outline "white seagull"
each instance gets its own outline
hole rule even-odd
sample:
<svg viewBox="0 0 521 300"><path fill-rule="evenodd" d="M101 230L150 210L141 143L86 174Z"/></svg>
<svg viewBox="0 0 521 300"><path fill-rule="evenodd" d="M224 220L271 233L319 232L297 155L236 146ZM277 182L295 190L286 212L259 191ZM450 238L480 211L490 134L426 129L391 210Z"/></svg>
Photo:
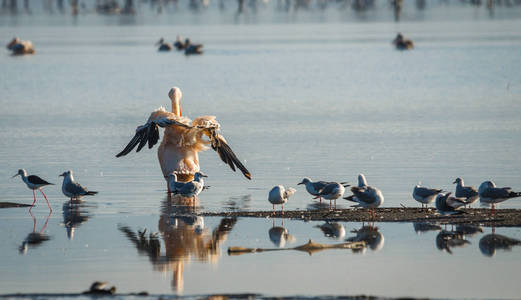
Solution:
<svg viewBox="0 0 521 300"><path fill-rule="evenodd" d="M268 200L273 206L273 211L275 211L275 205L279 205L279 203L282 207L281 210L284 211L284 204L288 201L289 197L293 195L296 191L295 189L291 187L287 189L283 186L281 185L277 185L271 189L268 196Z"/></svg>
<svg viewBox="0 0 521 300"><path fill-rule="evenodd" d="M463 179L458 177L458 179L457 177L453 183L453 184L457 184L455 192L455 196L458 197L462 197L466 198L466 202L469 206L476 201L477 201L478 197L478 192L475 187L471 186L465 186L464 183Z"/></svg>
<svg viewBox="0 0 521 300"><path fill-rule="evenodd" d="M306 177L305 177L301 182L296 185L299 185L304 184L308 193L315 197L316 198L314 199L319 198L321 203L322 199L320 195L320 191L330 182L320 181L312 182L310 178Z"/></svg>
<svg viewBox="0 0 521 300"><path fill-rule="evenodd" d="M353 206L356 207L371 208L373 218L375 215L374 208L379 207L384 202L384 198L382 192L377 188L368 185L364 175L359 173L358 180L358 186L350 188L353 195L343 198L349 201L356 202L359 204Z"/></svg>
<svg viewBox="0 0 521 300"><path fill-rule="evenodd" d="M199 117L192 121L181 114L180 100L182 96L180 88L174 87L169 92L169 96L172 102L172 112L168 112L162 107L152 112L145 125L137 127L135 135L124 149L115 157L120 157L129 153L137 146L137 153L148 143L148 148L152 148L159 141L159 133L158 126L165 128L164 136L158 149L158 158L164 176L167 181L170 174L176 172L177 180L185 182L191 181L195 173L200 170L198 152L209 149L209 145L217 152L222 160L234 171L238 168L247 179L251 179L251 174L232 151L223 136L219 134L220 124L216 121L214 116L205 116Z"/></svg>
<svg viewBox="0 0 521 300"><path fill-rule="evenodd" d="M181 182L177 181L177 174L173 173L169 175L169 189L172 193L181 195L187 197L193 197L198 195L203 190L204 186L204 182L203 178L208 176L201 172L196 172L194 176L194 180L187 182Z"/></svg>
<svg viewBox="0 0 521 300"><path fill-rule="evenodd" d="M71 170L68 170L59 175L60 176L64 177L62 185L62 191L65 196L69 198L72 203L73 199L78 200L83 196L90 196L95 195L99 192L95 191L90 191L86 188L82 186L74 180L73 173Z"/></svg>
<svg viewBox="0 0 521 300"><path fill-rule="evenodd" d="M513 192L510 187L504 187L500 188L496 187L495 183L491 181L485 181L479 186L478 193L480 198L480 202L492 205L492 213L495 209L495 204L505 201L509 199L521 196L521 192Z"/></svg>
<svg viewBox="0 0 521 300"><path fill-rule="evenodd" d="M451 192L445 193L445 194L441 193L437 195L435 204L437 209L440 214L445 215L461 214L465 212L458 210L466 204L466 199L464 198L451 197Z"/></svg>
<svg viewBox="0 0 521 300"><path fill-rule="evenodd" d="M331 201L334 200L335 202L335 210L336 208L336 199L342 197L345 191L345 186L341 183L334 182L330 182L319 192L319 196L325 199L330 201L330 209L331 207Z"/></svg>
<svg viewBox="0 0 521 300"><path fill-rule="evenodd" d="M46 196L43 192L41 188L47 185L55 185L52 183L50 183L35 175L29 175L28 177L26 170L24 169L19 169L17 174L13 175L12 178L13 178L19 175L22 179L26 186L33 191L33 196L34 200L32 204L30 210L33 207L36 201L35 190L39 190L41 192L45 199L51 212L52 212L52 209L48 200Z"/></svg>
<svg viewBox="0 0 521 300"><path fill-rule="evenodd" d="M414 199L422 204L422 208L427 206L428 204L432 203L437 195L443 191L440 189L433 189L425 187L423 187L418 184L415 187L412 194Z"/></svg>

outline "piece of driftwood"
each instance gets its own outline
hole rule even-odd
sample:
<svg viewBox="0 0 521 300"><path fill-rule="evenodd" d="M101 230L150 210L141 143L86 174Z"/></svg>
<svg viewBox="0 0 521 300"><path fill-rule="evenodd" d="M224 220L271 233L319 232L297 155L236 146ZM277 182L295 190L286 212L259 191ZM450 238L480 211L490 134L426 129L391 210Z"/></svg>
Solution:
<svg viewBox="0 0 521 300"><path fill-rule="evenodd" d="M353 249L357 250L362 249L366 246L366 242L349 242L337 244L325 244L315 243L310 239L307 243L296 247L290 248L255 248L233 247L228 247L228 255L240 255L248 253L256 253L274 251L282 251L293 250L306 252L310 254L327 249Z"/></svg>

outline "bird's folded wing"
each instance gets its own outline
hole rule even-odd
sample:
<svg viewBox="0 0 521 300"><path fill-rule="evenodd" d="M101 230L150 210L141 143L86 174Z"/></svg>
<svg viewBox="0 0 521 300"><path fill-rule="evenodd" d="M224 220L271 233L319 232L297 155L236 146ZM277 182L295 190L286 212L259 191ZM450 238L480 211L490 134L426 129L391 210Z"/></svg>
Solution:
<svg viewBox="0 0 521 300"><path fill-rule="evenodd" d="M136 152L138 152L148 143L148 149L152 148L159 140L159 133L158 126L162 127L173 126L178 126L190 129L193 127L184 123L190 121L186 118L180 117L161 108L160 108L151 114L147 122L143 125L137 127L135 135L123 150L115 156L120 157L128 154L137 146Z"/></svg>
<svg viewBox="0 0 521 300"><path fill-rule="evenodd" d="M446 204L455 209L459 207L463 206L468 203L466 203L465 198L448 197L446 202L448 203Z"/></svg>

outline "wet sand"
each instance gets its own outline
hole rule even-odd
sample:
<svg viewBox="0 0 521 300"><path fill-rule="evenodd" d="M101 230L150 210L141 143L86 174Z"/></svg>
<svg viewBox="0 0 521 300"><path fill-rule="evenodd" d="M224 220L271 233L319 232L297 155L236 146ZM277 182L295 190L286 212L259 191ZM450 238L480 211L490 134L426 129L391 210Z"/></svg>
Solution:
<svg viewBox="0 0 521 300"><path fill-rule="evenodd" d="M495 213L493 216L490 209L482 208L473 208L463 209L464 214L448 216L443 216L437 213L436 209L432 208L425 209L417 208L379 208L375 210L376 217L372 218L368 209L326 209L312 210L276 211L246 211L224 212L206 212L199 215L204 216L243 217L274 218L282 218L321 221L367 222L428 222L444 224L478 224L482 226L511 227L521 227L521 210L517 209L496 209Z"/></svg>

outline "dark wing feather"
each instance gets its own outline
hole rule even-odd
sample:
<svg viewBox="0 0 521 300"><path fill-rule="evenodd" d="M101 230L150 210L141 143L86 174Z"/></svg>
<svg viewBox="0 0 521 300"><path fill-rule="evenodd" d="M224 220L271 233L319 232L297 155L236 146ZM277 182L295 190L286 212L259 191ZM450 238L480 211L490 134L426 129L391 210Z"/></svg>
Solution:
<svg viewBox="0 0 521 300"><path fill-rule="evenodd" d="M30 175L27 177L29 182L33 184L52 184L35 175Z"/></svg>
<svg viewBox="0 0 521 300"><path fill-rule="evenodd" d="M243 174L246 178L251 180L251 174L246 168L240 161L229 146L225 141L222 136L217 133L217 128L209 128L209 133L212 149L216 151L220 157L222 161L229 165L232 170L235 171L237 167Z"/></svg>
<svg viewBox="0 0 521 300"><path fill-rule="evenodd" d="M423 187L419 187L416 192L416 194L422 197L426 197L435 195L441 192L443 190L437 189L432 189Z"/></svg>

